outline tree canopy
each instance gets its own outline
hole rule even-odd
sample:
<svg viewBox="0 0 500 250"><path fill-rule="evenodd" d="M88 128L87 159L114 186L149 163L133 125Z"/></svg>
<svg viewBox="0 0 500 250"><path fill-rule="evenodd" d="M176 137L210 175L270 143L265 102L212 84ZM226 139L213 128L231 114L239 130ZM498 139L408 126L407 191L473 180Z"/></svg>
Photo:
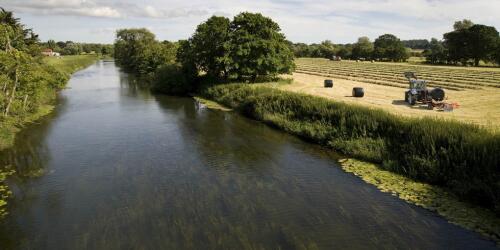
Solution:
<svg viewBox="0 0 500 250"><path fill-rule="evenodd" d="M244 12L234 17L231 23L230 28L228 48L230 63L230 72L236 77L241 79L248 77L253 81L259 76L272 76L283 73L290 73L294 66L293 55L284 36L281 32L279 25L269 18L257 13Z"/></svg>
<svg viewBox="0 0 500 250"><path fill-rule="evenodd" d="M404 45L399 38L391 34L386 34L377 38L374 43L374 56L379 59L395 61L403 61L408 60L409 56Z"/></svg>

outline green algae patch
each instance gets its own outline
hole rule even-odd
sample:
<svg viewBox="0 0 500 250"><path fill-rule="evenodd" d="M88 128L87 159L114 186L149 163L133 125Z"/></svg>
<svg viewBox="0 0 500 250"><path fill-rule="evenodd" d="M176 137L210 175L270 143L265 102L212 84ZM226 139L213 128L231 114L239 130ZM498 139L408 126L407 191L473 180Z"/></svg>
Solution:
<svg viewBox="0 0 500 250"><path fill-rule="evenodd" d="M456 196L442 188L428 184L418 182L397 174L381 169L375 164L353 159L343 159L339 161L342 168L347 172L352 173L368 183L374 185L383 192L390 193L408 202L435 212L447 219L450 223L458 225L467 229L475 231L493 240L500 245L500 219L492 211L460 201Z"/></svg>
<svg viewBox="0 0 500 250"><path fill-rule="evenodd" d="M13 172L16 172L8 167L5 167L3 171L0 172L0 219L2 219L6 214L7 216L6 204L7 206L7 200L12 194L11 190L9 188L4 182L7 177L15 173Z"/></svg>
<svg viewBox="0 0 500 250"><path fill-rule="evenodd" d="M232 109L226 107L214 101L213 101L197 96L192 97L199 103L203 104L205 106L210 109L212 109L224 111L232 111Z"/></svg>

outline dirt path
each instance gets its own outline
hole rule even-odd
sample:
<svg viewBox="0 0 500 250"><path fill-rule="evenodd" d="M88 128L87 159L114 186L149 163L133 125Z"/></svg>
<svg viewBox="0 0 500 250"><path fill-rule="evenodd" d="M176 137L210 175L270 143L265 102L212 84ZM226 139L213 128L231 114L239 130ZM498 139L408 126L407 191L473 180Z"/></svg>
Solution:
<svg viewBox="0 0 500 250"><path fill-rule="evenodd" d="M412 106L407 105L404 101L404 89L400 88L370 84L338 79L334 79L334 87L330 89L323 86L324 77L298 73L293 73L294 83L287 85L279 85L278 88L286 90L305 93L329 98L350 103L354 103L370 107L382 108L392 113L400 115L416 117L429 116L451 119L483 125L498 131L500 127L500 89L496 88L486 88L479 90L456 91L446 90L446 94L448 98L447 102L456 102L461 106L452 112L442 112L434 110L428 110L424 107ZM366 95L362 98L355 98L351 97L353 87L363 87Z"/></svg>

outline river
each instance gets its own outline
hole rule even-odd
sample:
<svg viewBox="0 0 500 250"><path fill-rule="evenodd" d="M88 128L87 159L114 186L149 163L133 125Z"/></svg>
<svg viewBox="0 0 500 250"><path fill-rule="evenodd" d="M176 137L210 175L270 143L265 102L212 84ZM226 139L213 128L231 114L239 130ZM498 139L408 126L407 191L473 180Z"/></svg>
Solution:
<svg viewBox="0 0 500 250"><path fill-rule="evenodd" d="M478 234L448 223L436 214L404 202L365 183L351 174L343 172L336 162L337 154L233 113L207 109L192 99L153 95L133 78L121 72L112 61L101 61L73 75L68 88L60 93L57 107L54 113L27 128L18 136L14 147L0 154L0 163L14 165L19 173L9 181L15 195L9 206L9 214L0 225L0 249L279 249L346 249L390 249L401 248L424 249L478 249L495 248L495 244L482 238Z"/></svg>

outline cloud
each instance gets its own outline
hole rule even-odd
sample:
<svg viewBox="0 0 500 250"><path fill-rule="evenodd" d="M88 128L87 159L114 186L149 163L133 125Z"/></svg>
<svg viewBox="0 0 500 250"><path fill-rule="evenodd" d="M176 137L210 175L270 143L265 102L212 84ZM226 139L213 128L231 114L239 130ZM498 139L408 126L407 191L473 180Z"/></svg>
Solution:
<svg viewBox="0 0 500 250"><path fill-rule="evenodd" d="M207 15L208 11L206 10L190 9L183 9L179 8L179 9L166 10L158 9L150 5L146 5L142 10L142 12L138 12L135 16L140 17L161 18L170 19L168 18L185 17L194 16Z"/></svg>
<svg viewBox="0 0 500 250"><path fill-rule="evenodd" d="M224 0L213 1L205 0L174 1L170 0L6 0L0 0L0 5L19 14L29 13L29 17L38 20L30 24L36 27L38 22L46 22L45 27L50 27L50 21L62 17L69 21L66 16L87 16L94 19L80 24L75 21L75 28L87 29L92 24L92 29L102 27L151 27L161 39L184 39L192 33L197 25L212 15L231 17L243 11L260 12L276 21L290 40L298 42L317 42L327 39L340 43L353 42L360 36L369 36L372 40L383 33L392 33L404 39L440 37L451 29L454 21L466 18L478 23L500 27L500 20L497 16L500 11L500 0L354 0L350 1L340 0ZM63 30L49 32L70 32ZM82 34L81 39L88 39Z"/></svg>
<svg viewBox="0 0 500 250"><path fill-rule="evenodd" d="M92 1L86 0L30 0L24 1L0 1L5 7L16 12L30 13L42 15L56 15L79 16L101 17L110 18L118 18L123 16L120 11L110 6L104 5L99 5Z"/></svg>

